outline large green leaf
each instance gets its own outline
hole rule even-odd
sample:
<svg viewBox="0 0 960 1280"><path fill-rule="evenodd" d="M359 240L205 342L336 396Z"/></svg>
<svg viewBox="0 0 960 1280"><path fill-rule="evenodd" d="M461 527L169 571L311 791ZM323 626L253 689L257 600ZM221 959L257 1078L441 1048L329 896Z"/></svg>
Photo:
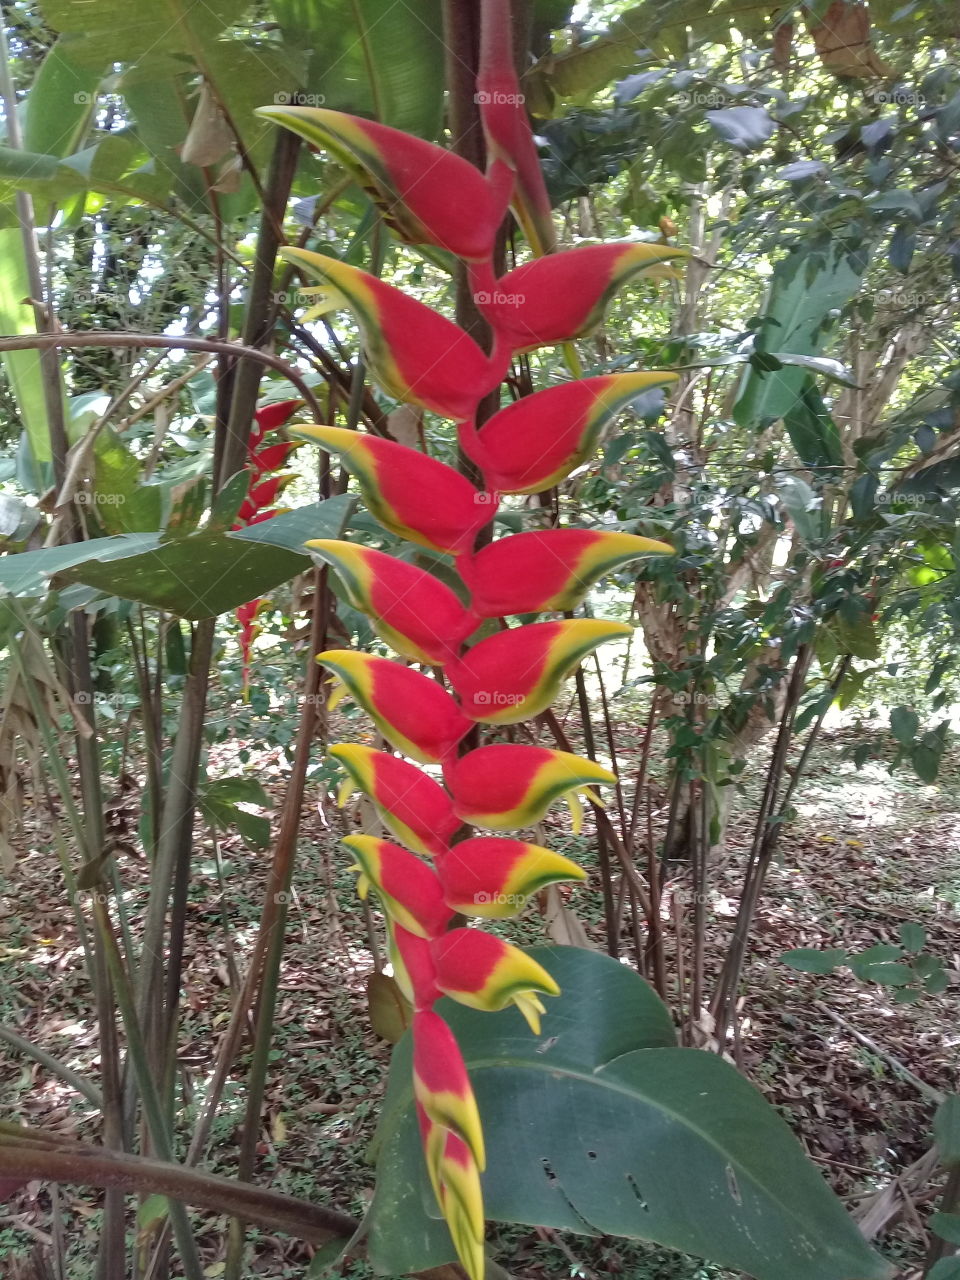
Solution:
<svg viewBox="0 0 960 1280"><path fill-rule="evenodd" d="M23 123L23 144L25 150L60 157L67 156L77 149L92 117L100 80L111 64L108 60L93 66L76 64L63 40L58 40L46 54L26 98Z"/></svg>
<svg viewBox="0 0 960 1280"><path fill-rule="evenodd" d="M35 351L24 350L4 352L2 362L19 411L35 463L49 462L51 457L44 393L39 354ZM21 230L17 227L0 229L0 331L7 335L23 335L37 333L32 306L23 303L30 293Z"/></svg>
<svg viewBox="0 0 960 1280"><path fill-rule="evenodd" d="M516 1010L490 1016L444 1002L441 1009L457 1035L475 1087L490 1156L483 1184L488 1218L644 1239L708 1258L763 1280L880 1280L892 1271L869 1247L777 1113L737 1071L715 1054L676 1047L668 1013L644 981L611 958L575 948L543 948L533 952L561 984L562 996L550 1002L542 1036L533 1038ZM370 1217L370 1255L375 1266L396 1276L451 1260L452 1249L443 1224L438 1222L423 1164L412 1101L409 1036L396 1049L379 1137L378 1185Z"/></svg>
<svg viewBox="0 0 960 1280"><path fill-rule="evenodd" d="M138 548L133 540L143 535L125 535L131 539L131 554L114 554L108 559L88 559L57 574L56 585L82 583L108 593L156 607L186 619L195 620L222 614L277 587L310 566L311 561L301 545L312 537L339 537L351 508L352 498L342 495L288 513L235 532L198 532L164 541L145 551Z"/></svg>
<svg viewBox="0 0 960 1280"><path fill-rule="evenodd" d="M761 324L756 334L755 349L757 353L789 353L812 356L821 355L836 318L836 313L857 292L863 269L838 247L832 246L825 251L814 253L805 248L792 250L775 268ZM733 413L738 425L758 429L790 413L810 380L804 369L795 367L756 367L762 362L753 362L743 375ZM834 444L825 437L820 447L825 455L834 453Z"/></svg>
<svg viewBox="0 0 960 1280"><path fill-rule="evenodd" d="M394 0L275 0L274 11L288 46L305 51L308 57L305 83L308 94L322 94L325 107L372 116L389 125L430 138L436 137L441 126L443 78L442 18L440 0L422 0L416 5L397 4Z"/></svg>

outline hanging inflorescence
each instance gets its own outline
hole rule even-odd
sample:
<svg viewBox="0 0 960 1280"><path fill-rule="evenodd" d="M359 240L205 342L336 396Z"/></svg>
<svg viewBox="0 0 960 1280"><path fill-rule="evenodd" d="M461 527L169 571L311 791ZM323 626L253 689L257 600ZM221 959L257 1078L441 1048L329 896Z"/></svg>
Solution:
<svg viewBox="0 0 960 1280"><path fill-rule="evenodd" d="M454 1036L434 1006L441 996L491 1012L515 1004L537 1034L545 996L559 993L551 976L527 954L479 928L453 927L455 915L492 919L516 915L531 894L556 881L584 879L582 869L550 849L505 836L467 836L464 824L498 833L537 824L554 801L565 796L579 822L579 796L615 776L589 759L535 745L495 742L463 752L463 741L477 725L513 725L544 712L579 662L604 641L630 634L625 623L569 617L506 627L507 616L572 611L602 574L641 555L670 553L669 545L630 534L567 528L514 534L475 550L479 532L494 519L501 495L536 493L555 485L592 455L613 415L647 389L672 383L670 372L636 372L585 378L546 389L509 405L478 426L477 406L499 384L516 353L581 337L599 324L606 301L625 280L680 253L662 244L636 243L584 247L542 257L497 278L493 264L494 237L511 200L535 250L543 242L544 207L533 145L511 70L491 71L488 58L487 91L479 94L491 163L485 176L453 153L385 126L325 109L277 107L260 112L333 153L370 191L401 239L439 247L465 260L477 304L494 334L489 354L454 323L394 287L344 262L297 248L282 251L357 318L370 371L386 393L457 422L460 445L484 479L479 489L457 470L400 443L329 426L296 429L340 457L356 478L366 506L386 530L454 560L464 600L439 578L403 560L347 541L319 540L308 544L337 571L352 605L369 616L382 639L406 661L443 671L443 683L400 661L336 649L318 655L398 754L357 744L334 745L330 752L346 771L341 803L357 788L369 797L391 838L349 835L362 895L375 890L386 915L394 974L413 1007L414 1090L427 1168L459 1256L473 1280L484 1273L483 1134L471 1084ZM442 783L409 761L441 767Z"/></svg>

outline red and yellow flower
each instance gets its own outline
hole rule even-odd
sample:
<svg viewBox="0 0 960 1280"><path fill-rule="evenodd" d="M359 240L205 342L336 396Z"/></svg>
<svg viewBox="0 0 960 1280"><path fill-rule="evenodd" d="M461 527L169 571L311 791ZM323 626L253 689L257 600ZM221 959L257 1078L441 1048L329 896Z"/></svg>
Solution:
<svg viewBox="0 0 960 1280"><path fill-rule="evenodd" d="M407 847L427 856L443 853L461 824L453 809L449 795L437 782L413 765L386 752L358 744L336 744L329 749L329 754L343 766L347 775L341 784L337 800L342 806L354 791L360 790L370 798L387 828Z"/></svg>
<svg viewBox="0 0 960 1280"><path fill-rule="evenodd" d="M471 593L471 610L480 617L491 618L539 612L574 610L594 583L615 569L642 556L673 554L673 548L665 542L627 533L569 528L526 532L497 540L459 562L460 572Z"/></svg>
<svg viewBox="0 0 960 1280"><path fill-rule="evenodd" d="M433 1006L444 995L477 1010L496 1011L515 1005L538 1035L545 997L559 993L552 975L526 953L479 928L450 928L457 914L493 920L514 915L547 884L585 879L577 864L537 843L466 832L464 823L498 832L532 827L563 797L579 830L582 794L599 805L594 786L617 782L608 768L573 754L524 743L493 742L463 750L484 725L512 724L544 713L578 663L601 643L632 633L624 623L579 617L507 627L469 643L484 619L574 610L597 579L638 556L670 554L667 543L609 530L554 529L507 536L477 550L478 533L496 516L498 494L534 494L558 484L591 458L616 414L649 389L670 387L676 375L661 371L605 375L566 382L511 404L477 427L480 402L500 384L513 353L577 338L596 328L613 293L638 273L665 269L682 251L655 243L599 245L548 255L497 277L493 249L502 212L511 203L535 253L555 247L551 209L513 66L509 0L482 0L478 103L490 161L485 176L445 150L372 122L324 109L276 106L260 112L331 152L368 191L402 239L437 246L461 258L493 337L489 354L461 327L385 282L345 262L295 247L281 253L319 285L324 306L346 306L356 318L371 374L386 393L456 422L462 447L478 468L480 489L439 460L391 440L325 425L298 430L344 461L372 515L392 534L453 559L463 595L407 560L342 540L318 539L309 548L334 568L350 603L370 617L380 636L405 660L443 669L443 683L391 659L332 649L319 655L394 748L424 764L441 764L443 783L387 750L342 743L329 750L345 771L339 802L358 788L368 796L394 842L376 835L348 835L361 895L373 892L383 909L395 979L411 1002L414 1092L426 1167L458 1256L472 1280L485 1273L481 1118L462 1056L451 1029ZM275 499L287 453L270 445L252 493Z"/></svg>
<svg viewBox="0 0 960 1280"><path fill-rule="evenodd" d="M518 723L542 712L555 700L561 684L585 656L607 640L631 636L633 628L627 624L595 619L572 619L532 624L499 632L479 642L448 667L451 682L466 715L474 720L494 724Z"/></svg>
<svg viewBox="0 0 960 1280"><path fill-rule="evenodd" d="M600 443L605 428L614 416L645 391L675 383L676 375L666 370L602 376L565 383L517 401L492 416L478 432L466 427L460 434L464 449L482 469L492 490L507 494L538 493L556 484L593 455Z"/></svg>
<svg viewBox="0 0 960 1280"><path fill-rule="evenodd" d="M307 542L306 546L334 568L352 606L370 617L377 632L397 653L411 661L441 666L455 657L463 643L474 630L478 620L462 603L448 586L423 569L385 553L342 540L320 539Z"/></svg>
<svg viewBox="0 0 960 1280"><path fill-rule="evenodd" d="M299 427L297 433L320 443L327 450L338 454L357 479L364 501L378 521L393 533L433 550L458 554L472 549L478 531L493 518L497 508L489 493L479 492L463 475L447 465L399 443L331 426Z"/></svg>
<svg viewBox="0 0 960 1280"><path fill-rule="evenodd" d="M449 909L465 915L495 919L513 917L521 911L529 897L551 884L569 880L584 881L587 875L576 863L540 845L502 837L473 837L457 843L435 860L443 900Z"/></svg>
<svg viewBox="0 0 960 1280"><path fill-rule="evenodd" d="M601 803L592 788L600 784L616 784L616 776L602 765L575 754L527 744L494 743L477 749L449 763L445 770L445 779L452 798L454 812L462 822L493 830L514 830L537 825L556 799L565 799L572 809L575 832L580 830L581 809L579 795L585 793L592 802Z"/></svg>

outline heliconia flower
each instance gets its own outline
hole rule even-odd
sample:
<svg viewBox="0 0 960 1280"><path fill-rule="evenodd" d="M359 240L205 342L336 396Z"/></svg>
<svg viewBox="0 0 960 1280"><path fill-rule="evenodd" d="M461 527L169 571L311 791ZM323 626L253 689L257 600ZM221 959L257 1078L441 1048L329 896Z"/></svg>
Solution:
<svg viewBox="0 0 960 1280"><path fill-rule="evenodd" d="M664 542L627 533L571 528L527 532L499 539L458 562L458 569L471 594L471 608L478 616L491 618L517 614L574 609L595 582L618 566L644 555L673 554L673 547Z"/></svg>
<svg viewBox="0 0 960 1280"><path fill-rule="evenodd" d="M401 655L413 661L442 666L456 655L460 647L477 625L477 621L447 585L423 569L385 553L342 540L316 539L304 544L335 568L352 606L370 617L378 634Z"/></svg>
<svg viewBox="0 0 960 1280"><path fill-rule="evenodd" d="M500 743L479 748L449 763L445 769L445 778L452 797L454 812L463 822L493 830L512 830L537 825L553 802L563 796L570 804L574 819L574 830L579 832L581 812L578 792L585 792L592 801L600 802L589 788L596 784L615 784L616 776L606 768L584 757L535 745Z"/></svg>
<svg viewBox="0 0 960 1280"><path fill-rule="evenodd" d="M610 420L644 391L674 383L677 375L666 370L601 376L563 383L518 400L493 415L478 432L467 425L460 431L464 450L479 464L490 487L502 493L538 493L559 482L594 453Z"/></svg>
<svg viewBox="0 0 960 1280"><path fill-rule="evenodd" d="M433 856L444 851L460 824L447 794L439 784L412 764L388 753L358 744L338 744L330 747L329 754L343 765L347 774L339 790L338 801L342 806L356 788L363 791L372 801L386 827L407 847L426 856Z"/></svg>
<svg viewBox="0 0 960 1280"><path fill-rule="evenodd" d="M472 719L486 723L501 724L517 723L543 712L557 696L561 684L585 656L605 641L631 635L633 628L628 624L596 619L565 620L542 622L500 631L480 641L446 668L464 713Z"/></svg>
<svg viewBox="0 0 960 1280"><path fill-rule="evenodd" d="M453 752L457 744L472 726L450 695L434 680L391 659L350 650L334 649L317 654L317 661L333 670L342 679L344 687L373 720L377 727L396 749L423 763L438 763ZM336 694L330 705L335 706L339 698Z"/></svg>
<svg viewBox="0 0 960 1280"><path fill-rule="evenodd" d="M471 1280L483 1280L486 1270L484 1254L484 1212L479 1170L470 1150L458 1135L431 1120L417 1102L416 1109L428 1171L438 1204L448 1225L453 1243L462 1264Z"/></svg>
<svg viewBox="0 0 960 1280"><path fill-rule="evenodd" d="M251 431L250 440L250 448L256 448L262 440L265 434L286 424L303 403L299 398L268 404L257 409L254 414L255 426Z"/></svg>
<svg viewBox="0 0 960 1280"><path fill-rule="evenodd" d="M478 401L498 384L510 358L507 352L494 363L462 328L408 295L372 275L339 260L294 247L281 248L280 257L305 269L310 275L328 285L353 313L361 330L367 358L374 377L389 394L402 401L410 401L460 422L472 416Z"/></svg>
<svg viewBox="0 0 960 1280"><path fill-rule="evenodd" d="M274 506L280 494L295 477L296 473L290 472L269 476L252 484L246 497L239 507L237 519L241 524L249 524L258 513Z"/></svg>
<svg viewBox="0 0 960 1280"><path fill-rule="evenodd" d="M530 350L540 346L565 342L589 334L601 323L606 305L616 291L631 277L662 262L684 256L684 250L657 243L639 242L606 244L577 248L535 259L500 277L489 299L479 296L476 304L514 352Z"/></svg>
<svg viewBox="0 0 960 1280"><path fill-rule="evenodd" d="M488 170L488 179L494 188L512 190L512 206L534 253L540 255L552 249L556 242L549 198L514 64L510 5L508 0L485 0L484 20L481 26L481 46L477 82L479 113L491 164Z"/></svg>
<svg viewBox="0 0 960 1280"><path fill-rule="evenodd" d="M437 984L435 962L429 940L407 930L388 915L387 928L390 958L398 987L416 1012L431 1008L442 994Z"/></svg>
<svg viewBox="0 0 960 1280"><path fill-rule="evenodd" d="M276 443L260 447L250 453L249 466L257 479L265 474L276 471L283 467L292 453L302 446L303 441L280 441Z"/></svg>
<svg viewBox="0 0 960 1280"><path fill-rule="evenodd" d="M328 109L297 106L260 107L256 113L272 120L333 153L383 210L386 222L407 242L433 244L468 260L489 257L504 209L495 207L492 193L479 170L458 155L402 131L366 119Z"/></svg>
<svg viewBox="0 0 960 1280"><path fill-rule="evenodd" d="M360 872L357 886L360 897L365 898L371 887L376 891L391 918L410 933L427 939L445 931L454 911L444 900L444 893L437 873L409 851L391 842L372 835L349 835L343 841L357 857L357 864L351 869Z"/></svg>
<svg viewBox="0 0 960 1280"><path fill-rule="evenodd" d="M320 443L323 448L339 454L350 471L357 477L365 503L377 520L392 532L431 549L460 554L472 548L477 532L494 517L497 507L490 494L480 492L458 471L409 447L382 438L334 427L297 427L297 433Z"/></svg>
<svg viewBox="0 0 960 1280"><path fill-rule="evenodd" d="M574 862L540 845L503 837L474 837L458 843L436 859L437 874L442 888L442 896L448 908L465 915L496 919L514 916L523 908L528 897L550 884L568 880L585 881L586 873Z"/></svg>
<svg viewBox="0 0 960 1280"><path fill-rule="evenodd" d="M460 1003L479 1010L495 1012L515 1004L536 1035L540 1033L540 1015L545 1011L539 995L559 995L559 987L549 973L525 952L482 930L469 928L450 930L430 944L436 967L436 982L442 992Z"/></svg>
<svg viewBox="0 0 960 1280"><path fill-rule="evenodd" d="M240 635L239 639L242 659L242 689L244 701L248 696L253 643L262 630L256 621L259 614L268 603L265 599L259 598L240 606L234 611L240 628Z"/></svg>
<svg viewBox="0 0 960 1280"><path fill-rule="evenodd" d="M465 1143L481 1172L486 1165L482 1128L476 1102L460 1049L452 1032L440 1015L431 1010L415 1012L412 1023L414 1092L417 1102L430 1122L452 1131Z"/></svg>

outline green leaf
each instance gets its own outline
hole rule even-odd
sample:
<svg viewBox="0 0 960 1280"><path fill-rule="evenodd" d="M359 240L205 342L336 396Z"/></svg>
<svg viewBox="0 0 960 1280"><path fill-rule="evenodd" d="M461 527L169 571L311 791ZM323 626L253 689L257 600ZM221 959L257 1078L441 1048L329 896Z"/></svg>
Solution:
<svg viewBox="0 0 960 1280"><path fill-rule="evenodd" d="M792 968L802 972L823 975L831 974L837 966L847 963L847 954L844 949L834 948L830 949L800 948L781 953L780 960Z"/></svg>
<svg viewBox="0 0 960 1280"><path fill-rule="evenodd" d="M412 1008L393 977L383 973L373 973L368 976L366 984L367 1004L371 1026L375 1034L391 1044L397 1044L410 1025L412 1016Z"/></svg>
<svg viewBox="0 0 960 1280"><path fill-rule="evenodd" d="M308 94L322 94L324 107L372 116L386 124L430 138L437 138L441 125L443 78L442 14L439 0L421 0L415 8L389 0L275 0L273 10L288 47L306 52L308 59L305 86Z"/></svg>
<svg viewBox="0 0 960 1280"><path fill-rule="evenodd" d="M774 131L774 121L763 107L752 106L735 106L729 108L705 112L705 117L721 137L739 150L748 151L761 147L768 141Z"/></svg>
<svg viewBox="0 0 960 1280"><path fill-rule="evenodd" d="M902 987L912 982L914 978L913 971L909 965L897 962L882 962L863 966L854 966L858 976L885 986Z"/></svg>
<svg viewBox="0 0 960 1280"><path fill-rule="evenodd" d="M904 922L900 927L899 932L900 942L906 951L914 953L921 951L926 944L927 938L926 929L914 922Z"/></svg>
<svg viewBox="0 0 960 1280"><path fill-rule="evenodd" d="M960 1164L960 1095L950 1093L939 1106L934 1118L934 1135L942 1162L946 1165Z"/></svg>
<svg viewBox="0 0 960 1280"><path fill-rule="evenodd" d="M665 1008L639 976L605 956L571 947L533 950L562 986L562 996L550 1002L541 1037L533 1037L516 1010L487 1015L443 1001L440 1009L458 1037L476 1092L490 1157L483 1185L487 1216L495 1221L528 1223L587 1233L643 1238L705 1257L764 1280L879 1280L892 1270L871 1250L777 1113L735 1069L714 1054L674 1047L674 1031ZM395 1050L380 1130L377 1192L370 1213L370 1260L391 1274L404 1274L451 1260L454 1254L426 1178L412 1102L409 1036Z"/></svg>
<svg viewBox="0 0 960 1280"><path fill-rule="evenodd" d="M939 1211L933 1214L929 1223L930 1229L942 1239L955 1244L960 1244L960 1214Z"/></svg>
<svg viewBox="0 0 960 1280"><path fill-rule="evenodd" d="M804 465L813 469L824 467L840 467L843 457L839 431L812 379L807 378L800 388L796 399L784 415L784 426L797 453Z"/></svg>
<svg viewBox="0 0 960 1280"><path fill-rule="evenodd" d="M232 776L214 780L203 789L201 795L204 800L212 800L227 804L246 803L265 808L273 808L273 801L260 782L254 778L243 776Z"/></svg>
<svg viewBox="0 0 960 1280"><path fill-rule="evenodd" d="M106 562L89 557L58 575L58 583L83 583L126 599L134 600L191 620L216 616L264 594L308 568L311 562L302 544L312 537L339 537L354 501L346 495L339 496L287 513L236 532L200 532L162 542L141 553L134 543L130 554L123 556L122 551Z"/></svg>
<svg viewBox="0 0 960 1280"><path fill-rule="evenodd" d="M940 1259L927 1274L924 1280L960 1280L960 1257L955 1257Z"/></svg>
<svg viewBox="0 0 960 1280"><path fill-rule="evenodd" d="M856 294L862 273L837 244L817 257L809 249L795 249L779 262L775 268L763 314L763 320L755 338L755 350L775 353L783 363L785 353L819 357L836 323L835 313ZM759 429L785 415L793 408L809 381L807 372L801 368L785 368L777 372L762 373L748 366L741 381L733 412L734 420L741 426Z"/></svg>
<svg viewBox="0 0 960 1280"><path fill-rule="evenodd" d="M902 746L909 746L914 742L919 726L919 717L913 709L905 706L899 705L890 711L890 725L893 736Z"/></svg>

